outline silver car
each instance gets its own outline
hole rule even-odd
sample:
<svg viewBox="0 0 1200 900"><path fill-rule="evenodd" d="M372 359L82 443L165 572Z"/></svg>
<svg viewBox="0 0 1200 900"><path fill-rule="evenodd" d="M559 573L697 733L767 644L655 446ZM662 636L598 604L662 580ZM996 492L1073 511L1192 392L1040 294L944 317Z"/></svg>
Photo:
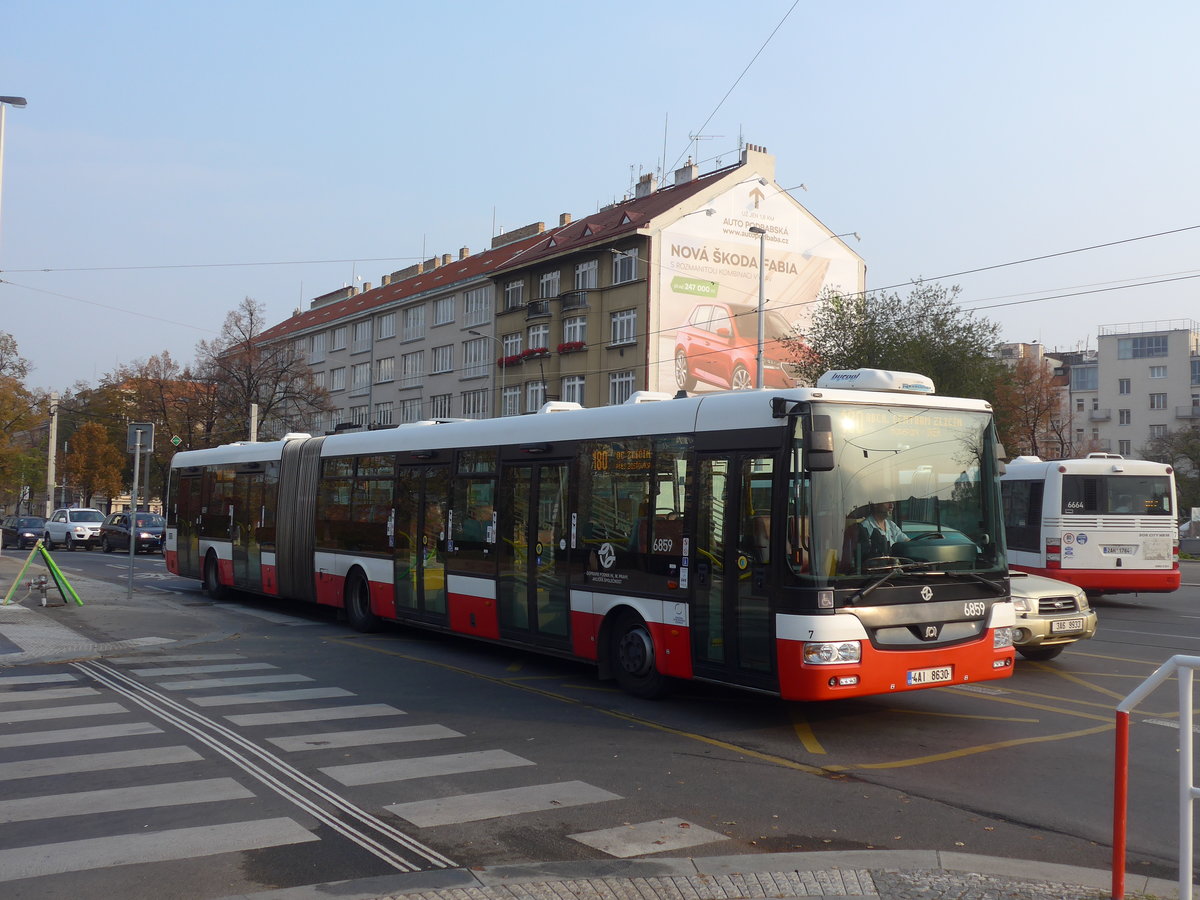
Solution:
<svg viewBox="0 0 1200 900"><path fill-rule="evenodd" d="M100 527L105 517L102 511L91 508L62 508L54 511L45 524L44 542L47 549L53 550L56 546L65 545L66 549L72 551L77 548L90 549L98 543Z"/></svg>
<svg viewBox="0 0 1200 900"><path fill-rule="evenodd" d="M1080 588L1065 582L1017 571L1010 571L1011 594L1016 616L1013 637L1015 648L1027 659L1042 661L1055 658L1072 642L1093 637L1097 626L1097 614L1090 606L1085 592Z"/></svg>

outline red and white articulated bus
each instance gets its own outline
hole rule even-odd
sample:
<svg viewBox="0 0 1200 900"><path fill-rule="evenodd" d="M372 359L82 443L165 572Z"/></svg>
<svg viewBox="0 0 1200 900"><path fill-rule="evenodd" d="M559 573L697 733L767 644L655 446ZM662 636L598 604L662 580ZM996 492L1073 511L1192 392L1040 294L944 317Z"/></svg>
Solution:
<svg viewBox="0 0 1200 900"><path fill-rule="evenodd" d="M1009 557L1013 568L1075 584L1090 595L1174 591L1181 585L1174 471L1170 465L1151 461L1127 459L1118 454L1093 453L1082 459L1043 460L1035 456L1020 456L1008 463L1001 482Z"/></svg>
<svg viewBox="0 0 1200 900"><path fill-rule="evenodd" d="M701 679L801 700L851 697L1002 678L1012 673L1012 608L1001 518L997 445L990 407L982 401L936 397L929 379L904 373L856 370L828 373L813 387L682 396L638 392L623 405L592 409L550 402L537 414L497 419L420 422L384 429L178 452L172 463L166 555L170 572L200 579L213 594L228 588L336 607L361 631L397 622L595 663L600 673L638 696L658 696L676 679Z"/></svg>

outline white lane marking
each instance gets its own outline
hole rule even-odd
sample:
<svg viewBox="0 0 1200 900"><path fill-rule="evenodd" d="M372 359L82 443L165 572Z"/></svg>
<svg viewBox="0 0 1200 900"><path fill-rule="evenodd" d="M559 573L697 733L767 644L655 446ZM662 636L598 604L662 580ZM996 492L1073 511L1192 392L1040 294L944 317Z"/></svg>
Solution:
<svg viewBox="0 0 1200 900"><path fill-rule="evenodd" d="M84 686L80 687L48 689L29 691L0 691L0 703L59 700L96 695L100 692L93 688Z"/></svg>
<svg viewBox="0 0 1200 900"><path fill-rule="evenodd" d="M290 691L268 691L229 695L221 695L189 698L195 705L203 707L284 702L299 700L326 699L354 696L352 692L339 688L314 688Z"/></svg>
<svg viewBox="0 0 1200 900"><path fill-rule="evenodd" d="M145 785L133 785L115 788L0 801L0 823L5 823L101 813L186 805L251 798L255 795L231 778L216 778L195 781Z"/></svg>
<svg viewBox="0 0 1200 900"><path fill-rule="evenodd" d="M477 821L528 812L535 812L623 799L618 795L580 781L555 783L453 796L431 800L386 805L384 808L419 827L428 827Z"/></svg>
<svg viewBox="0 0 1200 900"><path fill-rule="evenodd" d="M37 746L59 743L72 743L80 741L106 739L160 733L161 729L149 723L140 722L122 724L85 727L0 735L0 748Z"/></svg>
<svg viewBox="0 0 1200 900"><path fill-rule="evenodd" d="M283 750L292 752L332 748L340 748L463 737L461 733L437 724L364 730L298 735L267 739Z"/></svg>
<svg viewBox="0 0 1200 900"><path fill-rule="evenodd" d="M115 714L127 712L126 708L116 703L100 703L95 704L42 709L20 710L8 710L0 711L0 724L86 716Z"/></svg>
<svg viewBox="0 0 1200 900"><path fill-rule="evenodd" d="M311 682L315 679L304 675L283 673L280 674L222 678L200 679L187 681L161 682L157 685L162 689L178 691L232 687L240 687L256 685L307 682Z"/></svg>
<svg viewBox="0 0 1200 900"><path fill-rule="evenodd" d="M132 669L131 674L150 677L224 673L242 671L276 669L275 665L263 662L244 662L197 666L163 667Z"/></svg>
<svg viewBox="0 0 1200 900"><path fill-rule="evenodd" d="M441 776L506 768L536 765L530 761L503 750L490 750L426 757L383 761L321 768L322 772L345 785L350 786Z"/></svg>
<svg viewBox="0 0 1200 900"><path fill-rule="evenodd" d="M232 653L185 654L179 653L150 656L122 657L116 657L105 660L109 663L117 665L154 663L165 662L181 662L204 661L233 660L245 659L244 655Z"/></svg>
<svg viewBox="0 0 1200 900"><path fill-rule="evenodd" d="M627 858L676 850L729 839L725 836L680 819L667 819L569 835L572 839L617 858Z"/></svg>
<svg viewBox="0 0 1200 900"><path fill-rule="evenodd" d="M35 846L0 851L0 880L6 881L123 865L183 859L315 841L320 839L290 818L280 818L177 829L150 833L137 833Z"/></svg>
<svg viewBox="0 0 1200 900"><path fill-rule="evenodd" d="M408 715L404 711L385 704L361 704L355 705L252 714L228 715L223 718L236 725L243 726L253 726L300 723L397 715Z"/></svg>
<svg viewBox="0 0 1200 900"><path fill-rule="evenodd" d="M0 688L12 685L23 684L42 684L51 683L74 682L78 680L74 674L63 674L8 676L0 677Z"/></svg>
<svg viewBox="0 0 1200 900"><path fill-rule="evenodd" d="M200 761L202 757L184 745L132 751L121 751L75 756L15 761L0 764L0 781L49 776L69 775L80 772L93 772L117 769Z"/></svg>

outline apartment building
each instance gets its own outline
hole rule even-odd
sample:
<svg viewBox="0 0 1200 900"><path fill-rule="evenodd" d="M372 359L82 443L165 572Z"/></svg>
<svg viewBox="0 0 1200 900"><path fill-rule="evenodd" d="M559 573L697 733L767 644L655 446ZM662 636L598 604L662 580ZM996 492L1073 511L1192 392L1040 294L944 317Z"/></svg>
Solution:
<svg viewBox="0 0 1200 900"><path fill-rule="evenodd" d="M823 289L865 290L865 264L859 256L775 182L775 159L763 148L747 144L738 163L703 174L690 161L674 173L673 184L659 188L653 175L642 176L631 196L578 221L565 212L553 228L539 222L493 238L489 250L473 255L466 247L384 276L380 286L349 287L313 299L307 308L261 334L261 342L290 341L304 354L335 409L309 428L315 432L390 425L437 418L509 416L536 411L548 400L574 401L589 407L621 403L635 391L715 390L751 385L758 316L764 317L768 340L803 334L814 301ZM783 377L776 359L768 364L771 378Z"/></svg>

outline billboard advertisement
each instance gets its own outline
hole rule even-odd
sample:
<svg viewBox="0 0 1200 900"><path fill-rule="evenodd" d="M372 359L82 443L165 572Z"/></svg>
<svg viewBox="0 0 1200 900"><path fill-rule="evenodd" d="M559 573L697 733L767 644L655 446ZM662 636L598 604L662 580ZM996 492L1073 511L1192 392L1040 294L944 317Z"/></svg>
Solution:
<svg viewBox="0 0 1200 900"><path fill-rule="evenodd" d="M764 185L756 179L729 189L698 210L687 213L662 229L659 239L657 302L651 305L649 331L653 338L650 355L649 389L674 393L680 389L694 392L756 388L758 338L760 249L763 257L764 387L785 387L793 383L784 364L789 354L778 338L804 334L816 300L827 287L849 292L865 288L865 267L861 259L793 199L771 183ZM749 230L753 226L764 230L760 245L760 235Z"/></svg>

